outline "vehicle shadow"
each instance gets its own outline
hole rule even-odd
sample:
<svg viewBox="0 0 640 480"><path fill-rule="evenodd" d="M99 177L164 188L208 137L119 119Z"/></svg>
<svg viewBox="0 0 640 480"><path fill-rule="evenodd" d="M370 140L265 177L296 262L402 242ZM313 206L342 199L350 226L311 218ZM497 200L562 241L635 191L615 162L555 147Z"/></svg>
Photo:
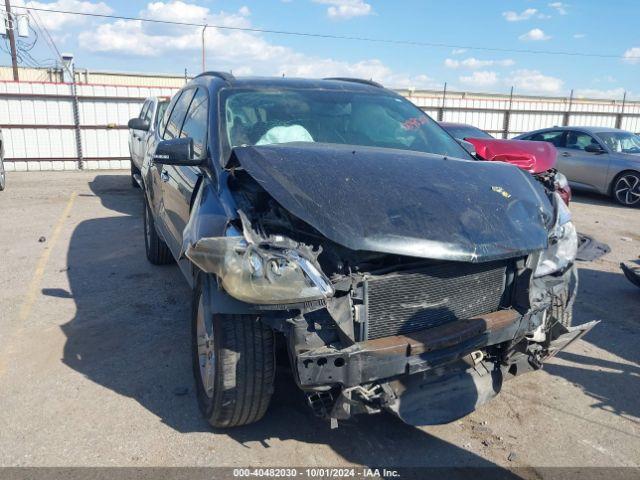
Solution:
<svg viewBox="0 0 640 480"><path fill-rule="evenodd" d="M92 193L100 199L105 210L104 217L83 221L74 230L68 249L68 274L71 295L76 304L76 316L61 327L67 338L64 348L63 363L93 382L136 401L170 427L181 433L213 431L202 418L197 407L190 357L190 291L176 266L157 267L149 264L144 254L142 223L142 198L139 191L131 189L127 175L97 175L90 185ZM275 392L267 416L257 424L221 431L241 444L256 441L269 448L270 439L292 440L315 445L327 445L346 461L365 465L404 466L493 467L485 469L490 478L520 478L475 454L419 429L408 426L391 415L359 418L341 424L337 430L331 430L328 422L315 418L286 369L279 369ZM53 289L43 293L60 297L66 293ZM274 452L274 463L278 461L279 452Z"/></svg>
<svg viewBox="0 0 640 480"><path fill-rule="evenodd" d="M621 271L613 273L586 268L589 264L585 262L579 270L580 281L578 294L574 308L574 325L597 319L602 321L584 337L585 341L618 358L612 359L594 358L571 350L562 352L557 356L562 362L545 364L545 369L548 373L562 377L578 386L589 396L596 400L594 406L618 415L640 418L640 380L640 348L640 317L637 312L640 311L640 293L636 287L626 280Z"/></svg>

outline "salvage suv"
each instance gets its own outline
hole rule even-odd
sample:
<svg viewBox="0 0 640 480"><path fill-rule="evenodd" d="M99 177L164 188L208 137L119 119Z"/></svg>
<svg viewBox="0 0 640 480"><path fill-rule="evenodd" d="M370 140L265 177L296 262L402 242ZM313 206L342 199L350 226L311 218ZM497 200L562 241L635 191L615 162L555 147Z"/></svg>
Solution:
<svg viewBox="0 0 640 480"><path fill-rule="evenodd" d="M276 345L286 349L293 376L315 413L331 420L332 425L355 414L389 411L412 425L442 424L464 416L499 393L504 380L542 366L542 362L588 331L596 322L572 328L571 311L576 289L576 232L566 206L551 188L513 165L475 160L456 141L411 102L373 82L353 79L318 80L245 78L210 71L195 78L174 96L153 136L143 167L145 248L148 259L155 264L177 263L193 290L192 325L193 366L199 406L214 427L231 427L255 422L265 414L273 391Z"/></svg>

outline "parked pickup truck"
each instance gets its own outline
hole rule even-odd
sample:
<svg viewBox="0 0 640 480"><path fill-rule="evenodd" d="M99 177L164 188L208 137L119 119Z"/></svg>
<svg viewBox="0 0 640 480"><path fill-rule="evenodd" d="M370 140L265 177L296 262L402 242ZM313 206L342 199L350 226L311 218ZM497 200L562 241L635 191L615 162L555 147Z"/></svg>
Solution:
<svg viewBox="0 0 640 480"><path fill-rule="evenodd" d="M572 306L575 299L577 238L570 211L557 193L514 165L477 160L413 103L371 81L349 79L236 78L227 73L209 72L197 76L175 95L151 138L143 167L145 248L148 259L155 264L177 263L193 290L192 325L193 368L200 408L212 426L228 427L257 422L266 412L273 392L276 345L284 345L295 380L315 413L336 423L353 415L387 410L411 425L441 424L462 417L497 395L506 379L541 367L544 361L591 329L596 322L572 327Z"/></svg>
<svg viewBox="0 0 640 480"><path fill-rule="evenodd" d="M148 148L149 141L157 127L159 121L162 117L166 108L169 103L169 98L165 97L157 97L153 96L146 99L141 109L139 116L129 120L128 125L129 129L129 147L131 163L131 176L132 186L136 187L140 186L140 170L146 153Z"/></svg>

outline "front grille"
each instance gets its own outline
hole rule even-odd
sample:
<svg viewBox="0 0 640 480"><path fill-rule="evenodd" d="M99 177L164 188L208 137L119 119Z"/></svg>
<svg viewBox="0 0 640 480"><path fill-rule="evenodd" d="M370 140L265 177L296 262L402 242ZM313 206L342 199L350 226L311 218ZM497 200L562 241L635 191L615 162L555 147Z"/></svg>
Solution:
<svg viewBox="0 0 640 480"><path fill-rule="evenodd" d="M447 262L416 271L396 273L382 276L373 276L366 280L366 300L368 307L368 339L374 339L432 328L457 319L463 319L498 311L505 286L506 272L506 263L500 262L473 264L456 262Z"/></svg>

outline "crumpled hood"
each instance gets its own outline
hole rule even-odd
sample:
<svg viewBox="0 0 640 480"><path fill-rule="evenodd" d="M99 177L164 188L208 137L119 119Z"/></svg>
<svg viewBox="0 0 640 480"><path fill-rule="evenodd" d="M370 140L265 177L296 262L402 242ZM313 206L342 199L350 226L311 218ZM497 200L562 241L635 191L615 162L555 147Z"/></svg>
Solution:
<svg viewBox="0 0 640 480"><path fill-rule="evenodd" d="M266 146L236 147L231 161L237 162L283 207L295 216L312 226L329 239L350 249L379 252L425 258L477 262L513 257L546 248L548 239L547 225L552 217L552 207L540 185L527 174L512 166L499 163L444 158L440 156L409 151L312 143L294 143Z"/></svg>

